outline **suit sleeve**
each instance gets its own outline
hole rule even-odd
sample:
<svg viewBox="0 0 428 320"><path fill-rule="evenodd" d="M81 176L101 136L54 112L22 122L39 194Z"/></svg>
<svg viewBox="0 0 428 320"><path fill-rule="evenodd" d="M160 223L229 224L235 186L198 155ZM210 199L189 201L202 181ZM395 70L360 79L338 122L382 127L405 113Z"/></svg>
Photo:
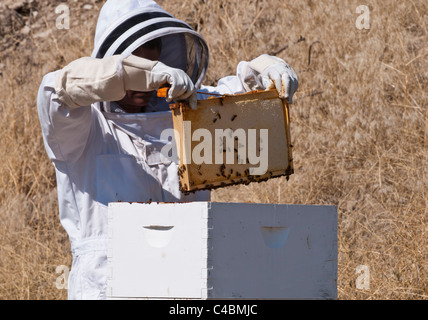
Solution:
<svg viewBox="0 0 428 320"><path fill-rule="evenodd" d="M263 84L261 82L259 78L259 73L255 70L250 67L250 63L246 61L241 61L238 65L236 71L236 75L227 76L220 79L216 86L202 86L199 92L222 94L239 94L247 92L254 90L264 90ZM210 95L202 94L198 94L198 99L206 99Z"/></svg>
<svg viewBox="0 0 428 320"><path fill-rule="evenodd" d="M74 105L70 106L60 100L55 89L55 79L59 71L45 75L43 79L38 93L37 102L37 108L43 136L45 147L49 157L53 161L72 161L80 157L84 151L91 131L91 127L93 119L91 106L78 106Z"/></svg>
<svg viewBox="0 0 428 320"><path fill-rule="evenodd" d="M75 60L60 70L49 74L45 76L40 87L37 101L39 117L41 123L44 140L48 154L51 160L64 161L71 161L80 157L84 151L91 133L94 128L96 118L94 114L98 112L92 104L105 101L120 101L125 95L127 90L148 91L153 90L155 85L151 81L151 71L159 61L152 61L132 55L126 58L117 55L101 59L86 57Z"/></svg>

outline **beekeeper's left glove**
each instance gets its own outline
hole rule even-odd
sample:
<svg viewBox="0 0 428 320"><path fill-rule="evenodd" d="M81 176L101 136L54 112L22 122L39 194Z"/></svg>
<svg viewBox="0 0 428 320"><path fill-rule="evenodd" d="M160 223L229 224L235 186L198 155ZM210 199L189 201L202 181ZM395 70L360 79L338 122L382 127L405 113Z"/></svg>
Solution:
<svg viewBox="0 0 428 320"><path fill-rule="evenodd" d="M294 70L283 60L277 57L276 57L265 54L249 62L249 67L259 73L259 77L265 89L269 89L276 88L281 98L288 98L288 102L292 104L292 98L298 87L298 78Z"/></svg>

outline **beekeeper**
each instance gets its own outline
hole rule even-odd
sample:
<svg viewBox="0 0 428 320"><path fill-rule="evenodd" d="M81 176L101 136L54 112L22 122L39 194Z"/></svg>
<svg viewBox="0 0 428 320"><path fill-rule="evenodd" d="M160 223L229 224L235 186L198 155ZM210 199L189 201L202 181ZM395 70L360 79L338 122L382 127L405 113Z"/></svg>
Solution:
<svg viewBox="0 0 428 320"><path fill-rule="evenodd" d="M187 100L195 107L197 90L220 93L242 93L250 90L276 87L282 97L291 99L297 88L297 75L281 58L263 55L251 61L240 62L237 68L237 75L223 78L216 87L205 87L201 85L208 66L208 49L204 39L187 24L175 18L151 0L108 0L101 10L96 28L95 45L92 56L78 59L62 69L48 74L44 77L39 90L37 105L46 150L55 167L58 192L60 220L70 238L73 261L69 278L68 299L106 299L107 263L106 241L107 237L107 206L109 202L127 201L132 202L157 201L161 202L206 201L210 199L210 191L200 191L190 195L180 193L176 164L159 151L170 142L161 138L161 132L167 128L173 128L172 117L167 103L172 101ZM156 89L167 84L170 88L167 100L156 97Z"/></svg>

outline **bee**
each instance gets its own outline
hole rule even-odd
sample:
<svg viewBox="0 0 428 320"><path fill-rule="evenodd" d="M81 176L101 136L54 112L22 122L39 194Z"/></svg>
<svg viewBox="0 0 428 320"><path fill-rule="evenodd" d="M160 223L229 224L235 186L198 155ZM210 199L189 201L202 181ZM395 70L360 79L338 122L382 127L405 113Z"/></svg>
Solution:
<svg viewBox="0 0 428 320"><path fill-rule="evenodd" d="M211 112L215 114L216 118L221 119L221 114L219 112L212 109L211 108Z"/></svg>

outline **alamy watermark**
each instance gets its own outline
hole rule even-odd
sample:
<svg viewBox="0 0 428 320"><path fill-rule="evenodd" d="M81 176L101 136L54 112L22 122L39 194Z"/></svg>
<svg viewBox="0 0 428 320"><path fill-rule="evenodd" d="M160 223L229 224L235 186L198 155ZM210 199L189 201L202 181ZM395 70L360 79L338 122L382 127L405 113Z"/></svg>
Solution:
<svg viewBox="0 0 428 320"><path fill-rule="evenodd" d="M359 14L360 14L357 18L355 24L357 29L361 30L364 29L370 29L370 11L367 5L361 5L356 8L356 13Z"/></svg>
<svg viewBox="0 0 428 320"><path fill-rule="evenodd" d="M60 30L64 29L69 30L70 28L70 10L67 4L59 4L55 9L55 13L59 15L56 20L56 28Z"/></svg>
<svg viewBox="0 0 428 320"><path fill-rule="evenodd" d="M69 6L63 3L59 5L55 8L55 12L58 16L56 20L56 28L60 30L64 29L69 30L70 28L70 10ZM370 8L366 5L359 5L356 9L356 13L359 14L355 22L356 28L360 30L366 29L366 30L370 29Z"/></svg>
<svg viewBox="0 0 428 320"><path fill-rule="evenodd" d="M239 128L235 130L229 129L215 129L214 134L207 129L199 128L192 132L191 125L191 121L183 121L183 133L186 138L182 145L175 139L180 139L180 135L173 129L165 129L161 134L160 139L164 141L171 141L171 143L164 146L161 151L163 157L178 164L179 160L177 153L177 144L184 146L184 152L182 162L184 164L189 164L193 163L198 165L205 164L250 164L254 166L249 168L249 175L264 175L268 169L268 129L245 129ZM194 145L192 149L192 142L200 142Z"/></svg>
<svg viewBox="0 0 428 320"><path fill-rule="evenodd" d="M356 280L356 288L362 290L369 290L370 288L370 270L369 266L365 265L359 265L356 267L356 271L355 273L359 275Z"/></svg>
<svg viewBox="0 0 428 320"><path fill-rule="evenodd" d="M69 267L68 267L64 265L61 265L56 267L56 273L61 275L56 278L55 285L58 290L67 290L68 288L68 282L70 270Z"/></svg>

